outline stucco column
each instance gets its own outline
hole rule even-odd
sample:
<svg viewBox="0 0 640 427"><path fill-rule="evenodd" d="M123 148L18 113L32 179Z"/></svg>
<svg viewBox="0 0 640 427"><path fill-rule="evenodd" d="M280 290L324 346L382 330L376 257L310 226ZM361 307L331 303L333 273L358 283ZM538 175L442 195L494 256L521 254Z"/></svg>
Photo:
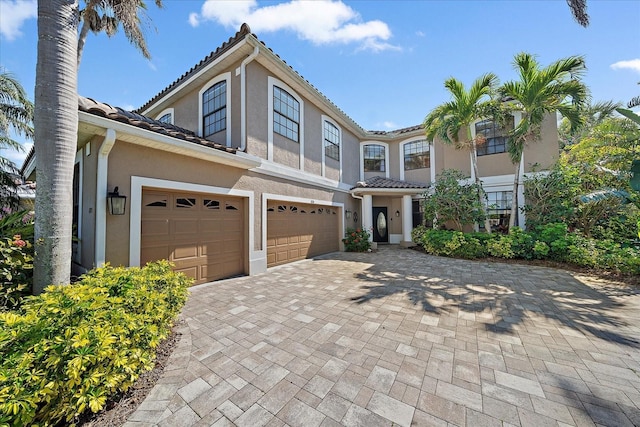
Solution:
<svg viewBox="0 0 640 427"><path fill-rule="evenodd" d="M413 224L412 211L412 199L411 195L403 195L402 200L402 220L403 240L401 244L403 246L411 246L412 242L411 233Z"/></svg>
<svg viewBox="0 0 640 427"><path fill-rule="evenodd" d="M373 230L372 207L372 195L363 195L362 206L362 224L364 229L369 231L370 235L369 241L372 241L373 237Z"/></svg>

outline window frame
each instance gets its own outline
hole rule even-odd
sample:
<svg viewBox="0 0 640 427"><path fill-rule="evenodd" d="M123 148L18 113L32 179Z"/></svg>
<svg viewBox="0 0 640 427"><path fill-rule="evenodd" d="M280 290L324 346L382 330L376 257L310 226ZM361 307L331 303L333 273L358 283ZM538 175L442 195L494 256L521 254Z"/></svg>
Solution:
<svg viewBox="0 0 640 427"><path fill-rule="evenodd" d="M174 123L174 108L167 108L161 112L156 116L155 120L160 122L173 125ZM169 116L169 121L163 121L162 119L167 116Z"/></svg>
<svg viewBox="0 0 640 427"><path fill-rule="evenodd" d="M202 104L202 114L200 118L202 122L202 127L203 131L202 135L205 139L214 135L220 132L226 131L226 125L227 109L226 100L227 82L223 80L215 83L207 88L202 94L200 101ZM219 99L220 105L216 109L216 103ZM212 118L211 122L207 125L207 119ZM212 128L211 133L207 133L208 128ZM211 92L213 93L209 99L208 95ZM207 112L207 108L211 108L211 110ZM205 97L207 98L205 102Z"/></svg>
<svg viewBox="0 0 640 427"><path fill-rule="evenodd" d="M341 159L340 153L341 151L341 134L340 130L336 125L329 121L325 119L323 122L323 147L325 156L339 162ZM328 136L335 136L335 140L333 142ZM335 156L329 153L332 151L338 152ZM332 129L328 129L329 126Z"/></svg>
<svg viewBox="0 0 640 427"><path fill-rule="evenodd" d="M294 142L299 143L301 130L300 121L300 102L290 93L285 89L275 84L272 91L273 113L273 132L278 134ZM290 123L295 125L295 129L289 126ZM289 109L291 109L293 114L290 115ZM284 132L280 130L282 128L286 129ZM291 100L291 105L287 102ZM288 133L290 129L291 134ZM284 109L282 106L284 103ZM279 118L282 120L277 120Z"/></svg>
<svg viewBox="0 0 640 427"><path fill-rule="evenodd" d="M387 154L388 148L380 144L375 144L371 143L363 146L363 168L365 173L387 172L388 167L387 162ZM377 157L369 158L366 157L368 147L377 147L382 153L382 158ZM367 169L367 160L371 161L371 160L375 161L380 160L380 167L375 169Z"/></svg>
<svg viewBox="0 0 640 427"><path fill-rule="evenodd" d="M506 153L507 149L508 133L515 127L515 117L511 115L511 122L503 127L498 127L494 120L486 119L475 122L473 126L474 136L476 137L482 133L488 133L493 136L487 136L483 135L486 139L485 143L476 146L476 153L478 157L496 154ZM479 131L478 126L486 125L491 124L490 128L488 127Z"/></svg>
<svg viewBox="0 0 640 427"><path fill-rule="evenodd" d="M403 156L403 167L404 171L423 169L430 168L431 166L431 145L427 139L419 139L417 140L409 141L402 144ZM419 162L422 166L408 167L409 162L407 162L408 155L410 159L419 157L426 156L426 166L424 159ZM426 144L426 150L418 151L411 153L407 153L407 148L418 144Z"/></svg>
<svg viewBox="0 0 640 427"><path fill-rule="evenodd" d="M203 97L204 93L216 84L222 81L226 81L226 97L225 101L226 111L226 120L224 132L226 133L225 143L227 147L231 147L231 107L232 109L231 100L232 95L231 92L232 88L231 81L231 72L225 72L213 78L204 84L199 91L198 96L198 135L204 138L204 131L203 127L204 123L203 114Z"/></svg>
<svg viewBox="0 0 640 427"><path fill-rule="evenodd" d="M326 168L327 158L330 158L332 162L339 162L339 174L338 181L342 182L343 170L343 158L342 129L337 122L328 116L323 114L321 117L323 139L322 154L322 168L321 173L324 178L326 175ZM338 160L332 157L327 155L326 123L334 127L337 133Z"/></svg>
<svg viewBox="0 0 640 427"><path fill-rule="evenodd" d="M274 86L284 89L299 102L299 167L300 172L305 170L305 127L304 100L290 87L285 83L272 76L268 76L267 81L268 89L267 93L268 111L267 124L268 128L267 135L267 161L274 161L274 126L273 90ZM290 141L287 137L282 137L284 138Z"/></svg>

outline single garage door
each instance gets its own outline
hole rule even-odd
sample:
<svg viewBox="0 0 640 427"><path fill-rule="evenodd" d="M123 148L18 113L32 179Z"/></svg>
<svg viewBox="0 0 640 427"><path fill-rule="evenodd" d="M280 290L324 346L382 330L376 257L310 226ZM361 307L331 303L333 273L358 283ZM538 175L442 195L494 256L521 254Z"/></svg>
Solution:
<svg viewBox="0 0 640 427"><path fill-rule="evenodd" d="M338 209L334 207L302 204L287 202L270 201L267 208L267 262L269 267L339 250L339 220Z"/></svg>
<svg viewBox="0 0 640 427"><path fill-rule="evenodd" d="M174 270L182 272L195 279L195 284L203 283L244 273L245 260L244 203L242 198L192 193L174 192L143 189L141 229L141 263L162 259L167 259L176 264Z"/></svg>

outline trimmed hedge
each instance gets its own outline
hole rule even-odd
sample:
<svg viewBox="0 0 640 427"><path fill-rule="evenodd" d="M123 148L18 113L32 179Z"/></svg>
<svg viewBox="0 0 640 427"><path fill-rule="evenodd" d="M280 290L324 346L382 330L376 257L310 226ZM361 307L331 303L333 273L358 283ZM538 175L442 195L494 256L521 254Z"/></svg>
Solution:
<svg viewBox="0 0 640 427"><path fill-rule="evenodd" d="M424 248L425 252L435 255L471 259L483 258L487 256L509 259L548 259L584 267L588 267L628 274L640 274L640 250L631 246L625 247L611 240L599 240L588 238L577 233L569 233L566 224L556 223L546 225L532 232L526 232L516 228L511 229L509 234L464 233L456 231L434 230L422 226L413 230L412 235L414 242Z"/></svg>
<svg viewBox="0 0 640 427"><path fill-rule="evenodd" d="M96 412L102 409L109 397L127 390L143 372L152 369L156 346L169 334L173 322L187 298L187 289L192 280L182 274L172 272L170 262L158 261L141 268L104 267L94 270L81 277L80 281L72 285L48 287L43 294L26 299L20 311L0 313L0 425L21 426L46 426L59 424L72 425L80 415L89 410Z"/></svg>

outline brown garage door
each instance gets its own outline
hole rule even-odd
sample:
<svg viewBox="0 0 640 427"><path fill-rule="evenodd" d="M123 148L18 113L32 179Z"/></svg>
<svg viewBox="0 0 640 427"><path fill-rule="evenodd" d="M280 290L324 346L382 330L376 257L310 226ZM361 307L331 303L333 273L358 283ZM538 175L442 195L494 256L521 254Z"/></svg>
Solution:
<svg viewBox="0 0 640 427"><path fill-rule="evenodd" d="M176 264L175 270L180 271L195 279L195 284L202 283L244 273L244 206L243 199L230 197L195 193L187 193L145 189L143 193L141 233L141 265L153 260L167 259Z"/></svg>
<svg viewBox="0 0 640 427"><path fill-rule="evenodd" d="M267 262L269 267L339 250L339 235L338 231L339 221L338 209L334 207L302 204L287 202L270 201L267 208Z"/></svg>

